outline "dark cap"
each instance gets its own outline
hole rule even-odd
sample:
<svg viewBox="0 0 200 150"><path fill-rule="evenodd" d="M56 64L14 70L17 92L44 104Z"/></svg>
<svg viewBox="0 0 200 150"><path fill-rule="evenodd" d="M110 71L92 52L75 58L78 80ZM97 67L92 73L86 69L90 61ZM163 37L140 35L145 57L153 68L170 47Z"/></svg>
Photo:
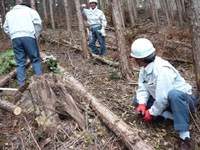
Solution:
<svg viewBox="0 0 200 150"><path fill-rule="evenodd" d="M31 8L30 4L26 2L23 2L19 4L22 5L29 7L30 8Z"/></svg>

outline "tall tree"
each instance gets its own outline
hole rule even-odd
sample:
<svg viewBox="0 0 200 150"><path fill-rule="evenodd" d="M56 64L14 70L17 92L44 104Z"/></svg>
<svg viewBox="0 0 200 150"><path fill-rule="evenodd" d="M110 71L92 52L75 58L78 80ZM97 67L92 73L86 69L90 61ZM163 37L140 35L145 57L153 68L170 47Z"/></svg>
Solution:
<svg viewBox="0 0 200 150"><path fill-rule="evenodd" d="M131 27L134 27L136 23L135 24L135 19L133 13L131 5L130 0L126 0L126 2L128 10L131 23Z"/></svg>
<svg viewBox="0 0 200 150"><path fill-rule="evenodd" d="M71 18L69 14L69 5L68 0L63 0L65 9L66 23L68 32L69 30L70 32L72 27L71 26Z"/></svg>
<svg viewBox="0 0 200 150"><path fill-rule="evenodd" d="M31 4L31 8L35 10L36 10L36 1L34 0L30 0Z"/></svg>
<svg viewBox="0 0 200 150"><path fill-rule="evenodd" d="M169 9L167 4L167 0L161 0L163 4L163 9L165 12L167 20L168 26L171 26L171 20L169 16Z"/></svg>
<svg viewBox="0 0 200 150"><path fill-rule="evenodd" d="M183 18L182 13L183 15L182 10L181 4L180 0L175 0L176 4L176 6L178 13L180 25L183 26Z"/></svg>
<svg viewBox="0 0 200 150"><path fill-rule="evenodd" d="M1 12L2 24L5 22L6 8L5 0L3 0L0 2L1 8Z"/></svg>
<svg viewBox="0 0 200 150"><path fill-rule="evenodd" d="M133 6L132 4L133 10L133 12L136 23L138 19L137 5L137 0L133 0Z"/></svg>
<svg viewBox="0 0 200 150"><path fill-rule="evenodd" d="M122 19L121 15L119 11L120 10L119 7L120 7L118 1L116 0L112 0L112 13L114 21L115 26L116 36L118 40L118 48L121 64L122 62L121 71L121 72L123 76L124 77L129 80L131 79L132 75L130 68L129 62L128 59L126 52L126 43L124 35L124 28L122 23Z"/></svg>
<svg viewBox="0 0 200 150"><path fill-rule="evenodd" d="M191 28L192 41L192 45L193 55L194 63L196 78L197 83L198 91L200 91L200 62L199 64L200 60L200 33L199 35L200 31L200 17L199 19L200 13L200 1L198 0L191 0L189 1L190 3L190 16L189 14L190 18Z"/></svg>
<svg viewBox="0 0 200 150"><path fill-rule="evenodd" d="M89 57L88 48L86 35L84 25L83 19L81 11L80 1L79 0L75 0L76 12L78 18L79 30L81 34L82 38L81 36L82 41L82 45L83 55L84 59L88 59Z"/></svg>
<svg viewBox="0 0 200 150"><path fill-rule="evenodd" d="M55 24L54 19L53 8L52 4L53 6L53 1L51 0L49 0L50 11L51 21L52 28L55 32Z"/></svg>
<svg viewBox="0 0 200 150"><path fill-rule="evenodd" d="M123 7L122 5L123 5L120 0L118 2L120 15L121 17L122 24L124 29L125 29L125 16L124 13L125 15ZM112 1L113 0L108 0L111 1ZM111 3L112 3L113 2L111 2Z"/></svg>
<svg viewBox="0 0 200 150"><path fill-rule="evenodd" d="M43 5L44 17L46 21L48 19L47 14L46 6L46 2L47 1L43 0Z"/></svg>

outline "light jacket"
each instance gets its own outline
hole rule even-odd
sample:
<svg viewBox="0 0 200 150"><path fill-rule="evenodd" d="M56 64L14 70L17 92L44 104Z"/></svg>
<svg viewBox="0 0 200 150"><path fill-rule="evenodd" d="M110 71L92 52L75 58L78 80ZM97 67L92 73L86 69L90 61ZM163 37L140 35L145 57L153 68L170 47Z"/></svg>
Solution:
<svg viewBox="0 0 200 150"><path fill-rule="evenodd" d="M107 24L107 22L106 18L104 14L101 10L100 11L96 5L96 8L93 10L92 8L88 9L86 9L82 8L83 13L87 18L87 22L91 28L96 27L100 25L105 29Z"/></svg>
<svg viewBox="0 0 200 150"><path fill-rule="evenodd" d="M22 37L30 37L34 38L39 36L42 28L42 22L38 13L34 10L26 6L22 5L16 5L13 9L6 14L6 18L5 22L3 26L5 33L7 33L10 37L12 39Z"/></svg>
<svg viewBox="0 0 200 150"><path fill-rule="evenodd" d="M192 94L192 86L185 82L185 81L178 72L169 62L164 60L157 56L156 56L155 60L149 64L145 67L146 68L142 67L141 68L138 81L139 87L136 93L136 96L139 104L147 104L147 102L150 96L152 96L155 100L152 106L149 110L150 114L154 116L156 116L161 115L164 110L169 106L167 98L169 92L173 89L175 89L183 92L188 94Z"/></svg>

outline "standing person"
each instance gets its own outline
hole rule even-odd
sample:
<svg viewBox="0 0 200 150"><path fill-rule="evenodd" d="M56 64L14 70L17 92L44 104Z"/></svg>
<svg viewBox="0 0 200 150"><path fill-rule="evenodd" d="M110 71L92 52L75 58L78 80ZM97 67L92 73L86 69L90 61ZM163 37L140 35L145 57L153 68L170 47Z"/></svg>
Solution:
<svg viewBox="0 0 200 150"><path fill-rule="evenodd" d="M86 9L86 5L84 4L81 5L81 10L82 8L83 14L86 16L87 20L88 25L89 23L91 34L89 40L89 45L91 49L94 54L102 56L106 55L105 37L106 36L105 32L106 24L107 26L107 21L104 14L101 10L98 9L97 4L97 0L89 0L89 4L90 8L88 9ZM100 45L100 53L99 51L95 44L97 39Z"/></svg>
<svg viewBox="0 0 200 150"><path fill-rule="evenodd" d="M35 10L31 9L30 4L26 3L27 2L23 2L19 5L16 5L11 11L6 14L6 18L3 28L4 26L4 32L8 34L12 41L15 55L15 59L17 64L17 72L18 86L22 85L25 81L26 80L25 71L27 59L27 55L29 57L31 61L36 75L42 75L42 68L40 56L37 44L37 41L40 34L40 32L42 28L42 22L39 15Z"/></svg>
<svg viewBox="0 0 200 150"><path fill-rule="evenodd" d="M197 101L192 92L192 86L186 83L184 79L174 67L168 62L157 56L156 57L155 49L150 41L144 38L140 38L133 42L131 49L131 56L134 57L139 66L141 67L138 82L139 87L133 99L133 104L137 107L136 114L140 114L143 116L143 120L147 122L160 115L166 118L174 120L174 125L175 131L179 131L180 135L180 150L189 150L191 145L190 144L189 123L190 111L192 112L197 105Z"/></svg>

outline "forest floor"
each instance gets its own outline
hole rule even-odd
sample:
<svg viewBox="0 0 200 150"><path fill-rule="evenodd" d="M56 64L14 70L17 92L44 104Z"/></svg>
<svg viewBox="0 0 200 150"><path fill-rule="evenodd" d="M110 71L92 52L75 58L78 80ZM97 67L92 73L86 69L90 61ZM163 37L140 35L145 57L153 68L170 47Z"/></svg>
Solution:
<svg viewBox="0 0 200 150"><path fill-rule="evenodd" d="M173 122L168 120L161 122L151 122L149 123L143 122L141 118L134 113L136 109L132 104L132 99L138 87L137 82L139 72L132 70L133 78L131 82L126 80L121 76L119 68L108 65L92 57L90 57L88 61L84 61L82 57L81 52L69 46L64 45L62 41L63 39L72 43L72 45L80 45L81 40L78 32L74 30L73 34L61 29L53 32L53 31L49 29L45 31L45 36L41 38L39 46L41 51L47 55L53 55L59 60L59 64L63 67L85 86L91 94L92 93L97 99L114 113L121 118L146 142L153 146L155 149L162 150L170 150L178 149L178 140L179 134L174 131ZM31 135L30 129L31 130L41 149L72 149L81 150L79 149L91 150L95 149L100 150L106 149L115 150L124 150L125 148L124 144L120 142L119 138L112 133L101 121L98 115L88 106L87 102L81 101L81 104L87 111L83 113L87 121L87 128L85 131L81 131L77 126L76 122L69 116L60 116L61 121L63 122L56 135L53 131L44 132L41 127L38 127L34 115L24 115L28 122L28 124L22 116L14 116L8 113L0 111L0 149L36 149L36 145ZM150 39L156 47L157 55L158 55L170 61L187 81L193 86L193 91L199 101L199 95L196 88L194 69L192 62L192 54L190 37L188 29L178 28L169 28L163 25L157 34L153 28L148 28L148 32L137 29L132 34L130 29L126 31L127 49L129 55L131 42L138 37L144 37ZM191 122L190 129L191 137L194 141L196 150L200 148L200 132L196 125L200 126L200 109L199 106L193 115L193 120L191 117ZM117 47L117 40L112 30L107 32L106 42L108 46L113 46ZM13 48L8 38L4 40L0 41L0 49L2 52ZM117 52L112 49L107 49L108 54L106 57L111 60L117 60ZM1 99L11 100L14 94L2 92L0 94ZM7 84L7 87L17 87L15 78ZM132 66L135 66L134 61L129 57ZM52 42L57 41L58 43Z"/></svg>

